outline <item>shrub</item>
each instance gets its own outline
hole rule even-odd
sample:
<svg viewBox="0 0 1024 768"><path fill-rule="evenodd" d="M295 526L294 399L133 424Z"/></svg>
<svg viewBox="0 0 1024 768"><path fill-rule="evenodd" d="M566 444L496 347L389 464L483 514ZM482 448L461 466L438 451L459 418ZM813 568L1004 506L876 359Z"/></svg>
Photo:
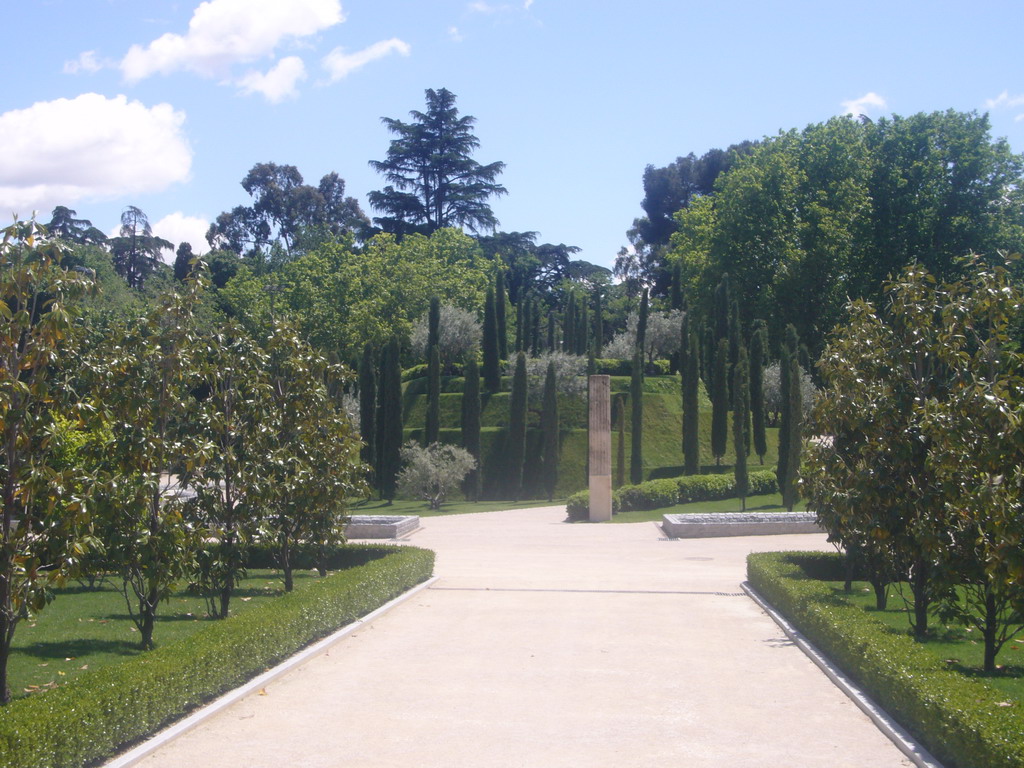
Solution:
<svg viewBox="0 0 1024 768"><path fill-rule="evenodd" d="M221 693L235 687L312 642L366 614L429 577L433 570L434 552L408 547L369 546L344 549L387 553L361 567L338 572L301 591L289 593L245 613L207 626L184 640L110 666L88 672L60 687L16 701L4 708L0 723L0 763L8 768L71 768L97 762L133 740L140 739Z"/></svg>
<svg viewBox="0 0 1024 768"><path fill-rule="evenodd" d="M438 509L449 492L460 485L467 474L476 467L476 460L466 449L452 444L432 443L425 448L411 441L402 447L401 456L404 465L398 476L398 490L403 496L417 498L428 501L431 509Z"/></svg>
<svg viewBox="0 0 1024 768"><path fill-rule="evenodd" d="M838 554L782 552L750 554L747 564L748 579L755 589L814 643L945 764L950 766L1000 768L1024 765L1024 732L1021 728L1018 708L1004 706L1005 695L979 680L964 677L904 634L892 631L858 607L842 600L822 578L838 581L843 579L842 558Z"/></svg>

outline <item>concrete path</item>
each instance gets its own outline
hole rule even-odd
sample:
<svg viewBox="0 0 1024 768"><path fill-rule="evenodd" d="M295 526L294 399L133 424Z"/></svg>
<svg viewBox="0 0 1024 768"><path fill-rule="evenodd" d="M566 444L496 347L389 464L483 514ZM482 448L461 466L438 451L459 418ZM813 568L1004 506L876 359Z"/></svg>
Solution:
<svg viewBox="0 0 1024 768"><path fill-rule="evenodd" d="M563 524L564 507L427 518L411 543L437 550L439 582L320 655L140 762L146 768L214 765L223 767L460 766L587 767L814 766L880 768L912 765L739 588L749 551L829 548L821 534L667 541L654 524Z"/></svg>

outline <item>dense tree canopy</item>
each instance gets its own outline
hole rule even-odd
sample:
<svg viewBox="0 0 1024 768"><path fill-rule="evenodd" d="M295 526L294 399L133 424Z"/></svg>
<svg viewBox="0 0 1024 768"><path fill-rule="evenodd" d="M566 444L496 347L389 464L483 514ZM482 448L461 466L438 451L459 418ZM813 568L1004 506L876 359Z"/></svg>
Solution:
<svg viewBox="0 0 1024 768"><path fill-rule="evenodd" d="M472 132L476 121L472 116L459 116L454 94L443 88L426 90L427 111L411 111L412 121L408 123L385 117L381 120L394 136L384 161L370 161L371 167L383 175L389 184L382 190L369 192L371 206L385 214L373 220L385 231L399 235L414 233L430 234L444 227L465 227L474 232L495 230L498 222L487 201L490 197L507 193L496 180L505 167L501 161L482 165L471 157L480 142Z"/></svg>

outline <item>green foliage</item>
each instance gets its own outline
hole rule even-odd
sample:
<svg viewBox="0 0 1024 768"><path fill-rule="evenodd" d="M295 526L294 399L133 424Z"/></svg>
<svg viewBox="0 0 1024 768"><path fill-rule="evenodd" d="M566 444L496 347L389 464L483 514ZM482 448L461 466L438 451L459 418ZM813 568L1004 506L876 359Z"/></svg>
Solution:
<svg viewBox="0 0 1024 768"><path fill-rule="evenodd" d="M714 370L711 391L712 408L711 429L712 442L711 449L717 466L727 451L729 398L728 371L729 367L728 352L728 337L720 337L718 341L714 361Z"/></svg>
<svg viewBox="0 0 1024 768"><path fill-rule="evenodd" d="M479 499L482 473L481 468L481 418L480 377L475 353L466 359L464 385L461 400L461 432L462 444L474 459L476 463L467 477L463 492L470 501Z"/></svg>
<svg viewBox="0 0 1024 768"><path fill-rule="evenodd" d="M763 373L767 350L767 329L761 321L755 325L751 336L750 359L750 392L751 426L754 451L763 465L767 449L766 436L766 417L764 399L764 382Z"/></svg>
<svg viewBox="0 0 1024 768"><path fill-rule="evenodd" d="M368 556L384 550L388 555L333 575L301 591L288 594L227 621L211 624L187 639L133 659L87 673L58 688L16 702L6 708L0 723L0 762L11 768L73 768L92 764L115 753L122 746L146 736L201 703L248 680L304 646L371 611L429 577L433 569L434 553L410 547L371 547Z"/></svg>
<svg viewBox="0 0 1024 768"><path fill-rule="evenodd" d="M376 405L377 397L376 388L377 380L374 349L368 342L364 347L359 370L360 435L363 442L361 453L361 459L366 466L375 470L377 462L376 441Z"/></svg>
<svg viewBox="0 0 1024 768"><path fill-rule="evenodd" d="M835 554L784 552L748 555L748 578L753 587L844 671L859 682L872 697L947 765L965 767L980 765L993 768L1010 768L1024 763L1024 745L1018 708L1004 706L1005 695L975 678L967 678L903 634L892 632L868 613L836 596L832 587L820 579L843 580L844 572L841 557Z"/></svg>
<svg viewBox="0 0 1024 768"><path fill-rule="evenodd" d="M749 436L749 416L750 406L748 354L745 347L741 345L738 352L738 358L734 369L733 388L733 441L735 458L734 473L736 491L741 500L741 505L744 510L749 481L747 463Z"/></svg>
<svg viewBox="0 0 1024 768"><path fill-rule="evenodd" d="M379 407L378 408L378 480L381 497L390 500L394 498L396 487L396 480L400 467L400 450L403 442L402 425L400 348L397 338L393 338L384 349L381 366Z"/></svg>
<svg viewBox="0 0 1024 768"><path fill-rule="evenodd" d="M642 481L643 477L643 396L642 347L638 346L633 359L630 390L631 418L630 422L631 434L630 477L631 483L636 484ZM646 298L646 290L643 297Z"/></svg>
<svg viewBox="0 0 1024 768"><path fill-rule="evenodd" d="M700 373L700 348L697 330L691 331L685 355L684 369L682 373L683 407L683 450L685 470L687 474L693 475L698 473L700 468L700 454L699 431L700 417L699 413Z"/></svg>
<svg viewBox="0 0 1024 768"><path fill-rule="evenodd" d="M397 479L399 491L405 496L409 496L427 501L431 510L437 510L453 488L456 488L475 467L476 461L469 451L456 445L434 442L424 447L415 442L411 441L403 447L401 452L403 467Z"/></svg>
<svg viewBox="0 0 1024 768"><path fill-rule="evenodd" d="M543 434L542 465L542 475L543 485L550 502L553 498L558 478L559 456L559 436L560 428L556 382L555 362L549 361L545 378L541 419L541 427Z"/></svg>
<svg viewBox="0 0 1024 768"><path fill-rule="evenodd" d="M429 445L438 441L438 436L440 425L440 375L441 371L440 352L438 344L434 343L429 349L429 357L427 379L428 390L427 399L427 409L425 431L425 444Z"/></svg>
<svg viewBox="0 0 1024 768"><path fill-rule="evenodd" d="M483 352L483 378L485 385L489 392L494 393L500 391L500 360L496 306L496 302L493 290L489 286L486 292L484 308L482 354Z"/></svg>
<svg viewBox="0 0 1024 768"><path fill-rule="evenodd" d="M613 492L613 512L656 509L677 504L733 498L738 495L734 476L727 474L711 474L707 475L694 475L654 480L635 485L625 485ZM749 495L760 495L776 492L777 487L774 475L771 471L758 471L749 474ZM587 519L589 507L589 491L584 490L571 495L567 501L567 513L570 520Z"/></svg>
<svg viewBox="0 0 1024 768"><path fill-rule="evenodd" d="M515 501L522 494L524 465L526 453L527 405L528 395L527 391L526 354L520 351L517 356L511 392L508 437L508 460L506 477L510 494Z"/></svg>

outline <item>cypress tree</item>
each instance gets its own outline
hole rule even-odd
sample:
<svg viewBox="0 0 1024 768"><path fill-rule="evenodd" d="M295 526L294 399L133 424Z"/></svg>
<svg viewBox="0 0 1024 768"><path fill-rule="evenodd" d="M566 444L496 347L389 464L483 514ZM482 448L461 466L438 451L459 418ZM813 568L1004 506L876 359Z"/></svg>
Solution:
<svg viewBox="0 0 1024 768"><path fill-rule="evenodd" d="M801 371L797 353L790 353L789 396L789 416L787 432L787 454L786 473L780 485L784 505L790 512L799 498L797 483L800 468L802 449L802 395L800 387Z"/></svg>
<svg viewBox="0 0 1024 768"><path fill-rule="evenodd" d="M428 366L428 390L426 419L424 441L426 446L439 441L440 417L440 358L439 345L435 344L430 347Z"/></svg>
<svg viewBox="0 0 1024 768"><path fill-rule="evenodd" d="M482 473L480 449L481 420L480 382L479 369L476 352L472 352L467 355L464 368L464 384L461 404L462 408L461 430L463 447L473 456L477 463L473 470L466 477L463 487L468 500L475 501L479 498L482 481Z"/></svg>
<svg viewBox="0 0 1024 768"><path fill-rule="evenodd" d="M729 275L725 273L715 291L713 297L713 314L714 340L716 344L720 339L729 337L729 316L731 305L729 281Z"/></svg>
<svg viewBox="0 0 1024 768"><path fill-rule="evenodd" d="M495 305L495 295L493 289L488 287L485 299L482 346L483 350L483 377L485 385L490 392L495 393L499 392L501 387L501 381L499 347L497 320Z"/></svg>
<svg viewBox="0 0 1024 768"><path fill-rule="evenodd" d="M638 346L634 354L631 376L630 396L632 409L631 435L630 482L635 485L643 482L643 356Z"/></svg>
<svg viewBox="0 0 1024 768"><path fill-rule="evenodd" d="M498 354L499 360L508 360L508 341L506 311L506 296L505 283L503 273L499 271L496 276L495 285L495 305Z"/></svg>
<svg viewBox="0 0 1024 768"><path fill-rule="evenodd" d="M641 364L644 363L646 356L646 334L648 322L648 315L649 309L648 305L649 295L648 289L646 287L642 293L639 306L636 343L641 359Z"/></svg>
<svg viewBox="0 0 1024 768"><path fill-rule="evenodd" d="M541 313L540 302L535 299L531 299L531 335L530 352L531 356L535 357L539 356L541 349L541 340L540 321Z"/></svg>
<svg viewBox="0 0 1024 768"><path fill-rule="evenodd" d="M575 354L580 355L586 355L589 347L589 313L587 303L585 298L581 298L579 304L579 309L577 313L578 321L577 325L576 338Z"/></svg>
<svg viewBox="0 0 1024 768"><path fill-rule="evenodd" d="M520 352L516 358L516 364L513 379L510 400L510 412L508 436L508 480L512 498L518 501L522 493L526 445L527 394L526 355Z"/></svg>
<svg viewBox="0 0 1024 768"><path fill-rule="evenodd" d="M618 405L616 467L615 487L619 488L623 486L625 482L625 405L624 396L620 396L615 399L615 403Z"/></svg>
<svg viewBox="0 0 1024 768"><path fill-rule="evenodd" d="M697 330L693 330L690 337L683 374L683 444L685 474L698 474L700 470L699 410L700 358Z"/></svg>
<svg viewBox="0 0 1024 768"><path fill-rule="evenodd" d="M670 309L677 310L684 310L684 301L682 291L681 264L677 261L673 267L670 288ZM677 352L670 357L670 374L683 373L684 367L679 351ZM687 331L685 329L681 331L683 339L688 337Z"/></svg>
<svg viewBox="0 0 1024 768"><path fill-rule="evenodd" d="M376 406L376 376L374 356L372 345L367 343L364 347L359 373L360 434L362 438L361 459L368 466L372 478L377 464L375 412Z"/></svg>
<svg viewBox="0 0 1024 768"><path fill-rule="evenodd" d="M792 359L797 355L798 340L795 328L791 323L785 331L783 344L780 353L780 394L781 398L778 437L778 460L776 474L780 492L785 495L784 486L788 482L790 450L789 442L791 434L791 387Z"/></svg>
<svg viewBox="0 0 1024 768"><path fill-rule="evenodd" d="M737 362L734 369L734 383L733 438L735 454L734 472L736 493L741 498L741 509L745 512L745 503L749 488L747 461L748 427L750 400L748 373L749 366L746 348L741 345L738 351Z"/></svg>
<svg viewBox="0 0 1024 768"><path fill-rule="evenodd" d="M547 326L547 332L546 351L555 351L556 327L555 313L553 309L548 311Z"/></svg>
<svg viewBox="0 0 1024 768"><path fill-rule="evenodd" d="M701 356L702 364L702 374L706 389L711 392L713 385L714 357L715 359L716 341L714 335L714 330L712 324L703 325L702 342L702 352Z"/></svg>
<svg viewBox="0 0 1024 768"><path fill-rule="evenodd" d="M767 333L763 323L758 321L752 335L749 362L751 425L754 451L758 455L760 464L764 465L764 459L767 449L763 381L763 367L767 337Z"/></svg>
<svg viewBox="0 0 1024 768"><path fill-rule="evenodd" d="M741 332L738 309L738 303L734 298L730 304L729 325L729 364L728 375L730 398L730 404L735 396L733 386L734 381L733 372L738 359L738 353L741 343Z"/></svg>
<svg viewBox="0 0 1024 768"><path fill-rule="evenodd" d="M727 378L728 364L728 339L724 337L719 340L715 356L711 399L712 403L712 415L711 434L712 452L715 458L716 466L720 466L722 457L726 454L728 438L728 414L729 398Z"/></svg>
<svg viewBox="0 0 1024 768"><path fill-rule="evenodd" d="M542 457L542 468L541 472L543 485L548 497L549 502L553 500L554 493L558 478L559 452L559 415L557 399L555 367L553 361L549 361L544 384L541 423L543 436Z"/></svg>
<svg viewBox="0 0 1024 768"><path fill-rule="evenodd" d="M593 347L595 357L600 358L603 354L603 339L604 335L603 308L603 299L601 289L597 288L594 295L595 307L594 332L594 342Z"/></svg>
<svg viewBox="0 0 1024 768"><path fill-rule="evenodd" d="M400 453L403 435L402 429L401 375L400 348L397 338L393 338L385 348L382 365L380 395L379 480L381 497L391 502L395 497L397 475L400 469Z"/></svg>
<svg viewBox="0 0 1024 768"><path fill-rule="evenodd" d="M564 315L563 324L563 340L562 351L567 354L574 354L576 346L575 336L577 323L576 316L576 308L575 293L570 291L568 295L567 304Z"/></svg>
<svg viewBox="0 0 1024 768"><path fill-rule="evenodd" d="M517 353L526 349L525 345L524 312L524 302L522 299L516 306L516 321L515 344L515 350Z"/></svg>
<svg viewBox="0 0 1024 768"><path fill-rule="evenodd" d="M597 372L597 365L593 346L591 346L588 351L587 368L587 377L594 376Z"/></svg>
<svg viewBox="0 0 1024 768"><path fill-rule="evenodd" d="M428 317L428 331L427 348L428 356L431 347L440 343L439 335L440 331L440 300L436 295L430 298Z"/></svg>

